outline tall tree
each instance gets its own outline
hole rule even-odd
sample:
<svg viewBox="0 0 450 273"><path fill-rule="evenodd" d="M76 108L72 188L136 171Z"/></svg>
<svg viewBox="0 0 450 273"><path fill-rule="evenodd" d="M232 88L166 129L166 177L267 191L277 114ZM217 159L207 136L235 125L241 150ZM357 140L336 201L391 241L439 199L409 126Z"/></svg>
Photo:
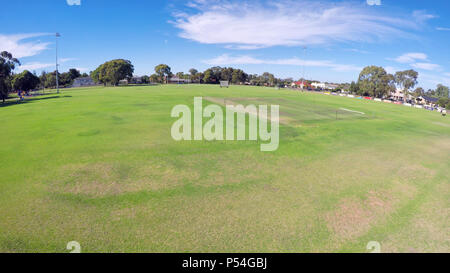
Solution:
<svg viewBox="0 0 450 273"><path fill-rule="evenodd" d="M358 79L359 93L362 95L367 95L379 98L381 98L388 95L390 91L392 91L394 87L394 76L386 72L384 68L375 66L368 66L363 69L360 74Z"/></svg>
<svg viewBox="0 0 450 273"><path fill-rule="evenodd" d="M155 83L159 82L159 76L157 74L153 74L149 76L150 80L151 83Z"/></svg>
<svg viewBox="0 0 450 273"><path fill-rule="evenodd" d="M20 63L18 59L14 58L13 57L11 53L4 51L0 53L0 97L4 103L11 89L11 74L14 69L15 69L16 65L20 65Z"/></svg>
<svg viewBox="0 0 450 273"><path fill-rule="evenodd" d="M350 93L354 94L358 94L359 92L359 88L358 84L353 81L352 81L350 85L349 92L350 90Z"/></svg>
<svg viewBox="0 0 450 273"><path fill-rule="evenodd" d="M12 85L15 91L27 91L35 89L39 84L40 82L39 78L35 75L27 70L24 70L23 72L14 76L12 81Z"/></svg>
<svg viewBox="0 0 450 273"><path fill-rule="evenodd" d="M449 96L449 87L445 86L441 84L440 83L437 87L437 89L435 91L437 97L442 98L448 98Z"/></svg>
<svg viewBox="0 0 450 273"><path fill-rule="evenodd" d="M196 79L196 75L198 72L198 70L193 68L192 67L189 71L190 75L189 78L193 83Z"/></svg>
<svg viewBox="0 0 450 273"><path fill-rule="evenodd" d="M133 75L134 70L134 66L132 65L130 61L122 59L115 59L117 60L112 60L105 63L99 66L96 70L91 73L91 76L93 80L99 83L103 83L104 85L109 84L117 86L120 80L127 79L131 79Z"/></svg>
<svg viewBox="0 0 450 273"><path fill-rule="evenodd" d="M70 76L70 78L72 81L77 78L81 76L81 75L80 71L74 68L70 69L69 69L68 73Z"/></svg>
<svg viewBox="0 0 450 273"><path fill-rule="evenodd" d="M150 79L149 76L144 75L144 76L141 77L141 80L143 84L147 84L150 83Z"/></svg>
<svg viewBox="0 0 450 273"><path fill-rule="evenodd" d="M423 96L425 93L424 89L421 87L419 87L415 89L413 93L414 96L417 97Z"/></svg>
<svg viewBox="0 0 450 273"><path fill-rule="evenodd" d="M171 68L168 65L164 64L160 64L155 67L155 73L159 76L161 84L162 83L166 83L168 82L168 78L172 76Z"/></svg>
<svg viewBox="0 0 450 273"><path fill-rule="evenodd" d="M193 76L198 73L198 70L194 68L191 68L189 71L190 75Z"/></svg>
<svg viewBox="0 0 450 273"><path fill-rule="evenodd" d="M403 71L400 71L395 73L395 83L401 87L405 96L405 102L409 94L410 90L410 89L415 88L413 87L417 85L418 72L417 72L413 70L407 70Z"/></svg>

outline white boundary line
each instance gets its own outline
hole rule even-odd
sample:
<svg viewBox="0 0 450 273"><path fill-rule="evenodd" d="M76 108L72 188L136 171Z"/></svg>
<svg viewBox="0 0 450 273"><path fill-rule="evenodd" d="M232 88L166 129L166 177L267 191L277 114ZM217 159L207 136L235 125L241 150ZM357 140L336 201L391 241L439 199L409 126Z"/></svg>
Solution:
<svg viewBox="0 0 450 273"><path fill-rule="evenodd" d="M365 115L365 113L363 112L355 111L344 108L339 108L342 110L346 111L360 114Z"/></svg>

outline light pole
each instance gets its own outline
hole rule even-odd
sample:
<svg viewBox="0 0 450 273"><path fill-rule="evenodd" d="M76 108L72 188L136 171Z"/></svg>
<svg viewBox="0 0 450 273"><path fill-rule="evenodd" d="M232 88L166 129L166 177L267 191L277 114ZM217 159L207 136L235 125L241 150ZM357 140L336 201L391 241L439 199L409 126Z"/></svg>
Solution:
<svg viewBox="0 0 450 273"><path fill-rule="evenodd" d="M58 95L60 93L59 90L59 84L58 67L58 37L61 37L61 35L57 32L55 36L56 36L56 86Z"/></svg>
<svg viewBox="0 0 450 273"><path fill-rule="evenodd" d="M303 64L302 71L303 69L302 73L303 81L304 83L306 79L305 70L306 72L306 52L307 48L308 47L304 46L303 47L304 62Z"/></svg>

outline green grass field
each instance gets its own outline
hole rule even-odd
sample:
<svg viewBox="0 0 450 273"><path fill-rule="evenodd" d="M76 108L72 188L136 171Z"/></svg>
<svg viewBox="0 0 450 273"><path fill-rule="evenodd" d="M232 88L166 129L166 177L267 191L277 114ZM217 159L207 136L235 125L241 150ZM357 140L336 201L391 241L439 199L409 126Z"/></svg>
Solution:
<svg viewBox="0 0 450 273"><path fill-rule="evenodd" d="M450 119L425 110L349 98L254 87L233 86L228 89L205 85L179 86L158 86L74 89L29 100L25 103L0 105L0 252L68 252L65 245L70 241L79 241L83 252L367 252L366 246L369 241L380 241L382 252L450 252ZM176 119L170 118L170 110L177 104L193 105L193 96L226 99L239 103L280 104L280 147L276 152L262 153L258 142L219 141L175 142L170 135L171 126ZM364 112L359 114L341 109Z"/></svg>

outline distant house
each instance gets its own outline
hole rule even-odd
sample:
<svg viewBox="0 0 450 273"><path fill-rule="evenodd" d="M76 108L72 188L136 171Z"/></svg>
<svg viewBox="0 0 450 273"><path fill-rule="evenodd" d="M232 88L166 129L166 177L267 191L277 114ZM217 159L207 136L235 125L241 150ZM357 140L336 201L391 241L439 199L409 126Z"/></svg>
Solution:
<svg viewBox="0 0 450 273"><path fill-rule="evenodd" d="M326 84L326 85L325 89L330 90L334 90L338 88L339 86L339 84L335 84L329 83L331 84Z"/></svg>
<svg viewBox="0 0 450 273"><path fill-rule="evenodd" d="M324 83L317 82L313 82L312 84L311 82L311 86L315 89L326 89L327 85Z"/></svg>
<svg viewBox="0 0 450 273"><path fill-rule="evenodd" d="M172 77L168 80L169 85L170 84L186 84L191 83L191 80L187 79L183 79L176 76Z"/></svg>
<svg viewBox="0 0 450 273"><path fill-rule="evenodd" d="M312 89L312 88L311 84L305 81L296 81L291 84L291 86L295 88L308 89Z"/></svg>
<svg viewBox="0 0 450 273"><path fill-rule="evenodd" d="M406 101L405 99L405 95L403 90L397 88L395 92L391 92L390 95L391 99L393 99L395 101ZM410 97L409 95L407 99L410 99Z"/></svg>
<svg viewBox="0 0 450 273"><path fill-rule="evenodd" d="M92 86L96 85L96 84L91 77L80 77L75 79L72 85L72 87L77 87Z"/></svg>
<svg viewBox="0 0 450 273"><path fill-rule="evenodd" d="M438 98L431 97L424 95L422 96L421 96L416 99L417 103L424 105L430 106L434 106L437 105L438 99Z"/></svg>
<svg viewBox="0 0 450 273"><path fill-rule="evenodd" d="M124 80L120 80L118 84L121 85L128 85L129 83L130 82L126 79L122 79Z"/></svg>
<svg viewBox="0 0 450 273"><path fill-rule="evenodd" d="M314 82L312 83L311 84L312 88L322 90L334 90L338 88L339 86L339 84L326 83Z"/></svg>
<svg viewBox="0 0 450 273"><path fill-rule="evenodd" d="M130 84L142 84L143 80L142 82L142 77L140 77L134 76L136 77L132 77L128 82Z"/></svg>

